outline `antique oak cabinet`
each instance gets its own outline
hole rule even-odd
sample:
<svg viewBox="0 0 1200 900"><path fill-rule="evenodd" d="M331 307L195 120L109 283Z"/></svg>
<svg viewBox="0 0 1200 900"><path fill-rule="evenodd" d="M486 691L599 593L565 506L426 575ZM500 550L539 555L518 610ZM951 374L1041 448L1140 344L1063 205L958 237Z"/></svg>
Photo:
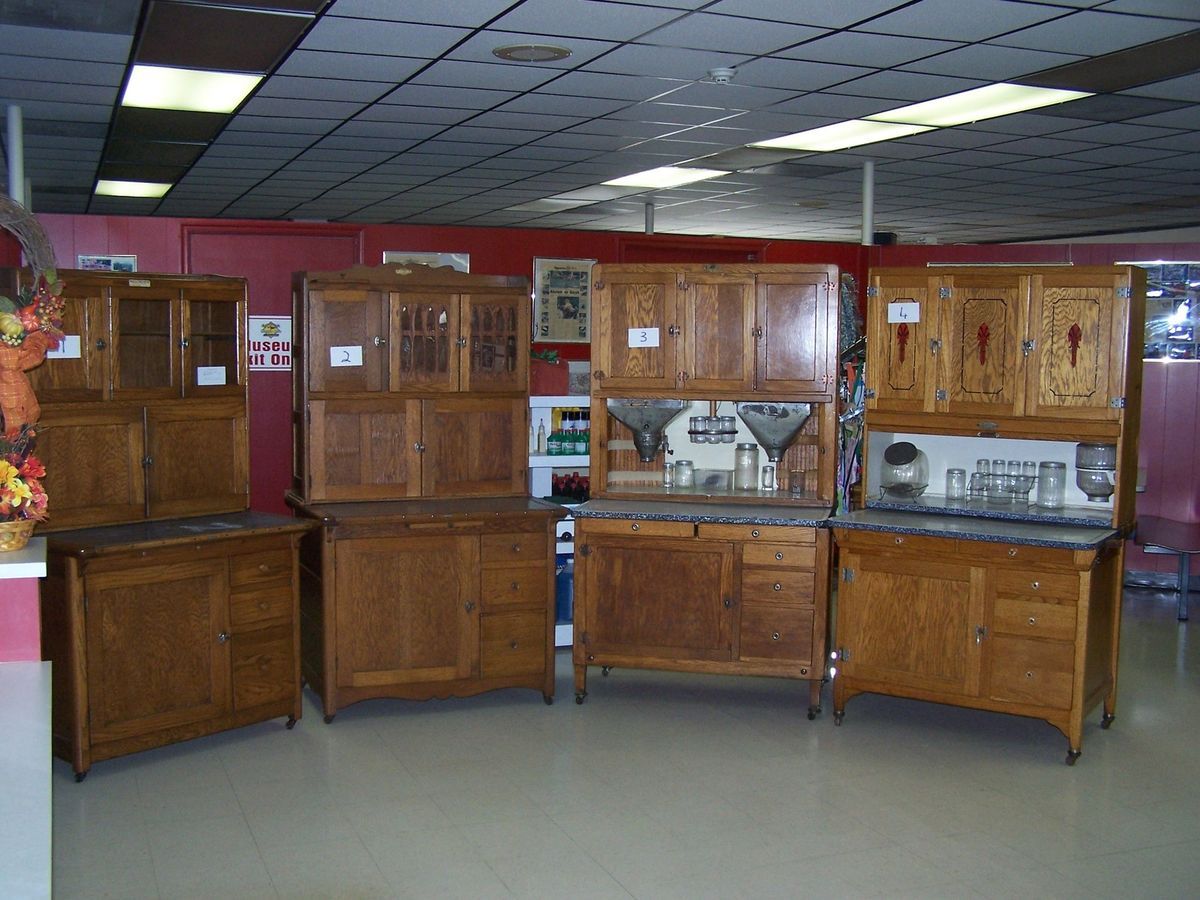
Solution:
<svg viewBox="0 0 1200 900"><path fill-rule="evenodd" d="M576 702L586 698L588 668L598 666L606 676L613 667L788 677L809 682L809 718L818 713L825 668L830 542L824 523L834 500L838 272L835 267L818 265L628 265L599 265L593 273L592 402L592 501L576 510L574 657ZM635 447L632 429L610 413L610 403L628 406L655 400L684 401L690 406L680 417L723 414L732 422L736 402L803 405L808 417L777 465L778 482L764 489L735 490L727 485L663 486L664 463L691 455L686 431L645 460ZM733 444L714 458L725 468L732 462ZM742 425L738 441L755 441Z"/></svg>
<svg viewBox="0 0 1200 900"><path fill-rule="evenodd" d="M58 271L65 284L64 343L29 375L42 407L37 452L45 465L51 518L38 529L48 537L48 575L42 588L43 655L54 662L54 746L82 779L94 761L284 715L290 727L300 717L297 536L311 525L288 517L249 512L245 281L235 277Z"/></svg>
<svg viewBox="0 0 1200 900"><path fill-rule="evenodd" d="M847 699L868 691L1042 718L1068 737L1068 764L1080 755L1084 714L1102 703L1101 725L1107 729L1115 715L1124 538L1134 522L1145 274L1137 267L967 266L951 268L873 269L868 294L867 422L864 464L868 508L831 521L840 552L837 583L835 721L841 723ZM1016 496L1008 503L974 494L960 502L929 495L899 503L869 489L882 448L876 437L953 447L964 461L995 456L993 445L1039 460L1062 454L1068 481L1073 482L1075 442L1113 444L1115 489L1111 501L1043 509ZM936 496L943 472L932 472L929 493Z"/></svg>
<svg viewBox="0 0 1200 900"><path fill-rule="evenodd" d="M417 699L467 695L504 687L532 687L549 702L553 695L554 522L564 514L560 507L527 498L528 370L531 310L527 278L463 274L447 267L386 265L295 275L295 472L289 505L319 528L304 539L302 551L303 670L306 681L319 693L327 722L345 705L378 696Z"/></svg>

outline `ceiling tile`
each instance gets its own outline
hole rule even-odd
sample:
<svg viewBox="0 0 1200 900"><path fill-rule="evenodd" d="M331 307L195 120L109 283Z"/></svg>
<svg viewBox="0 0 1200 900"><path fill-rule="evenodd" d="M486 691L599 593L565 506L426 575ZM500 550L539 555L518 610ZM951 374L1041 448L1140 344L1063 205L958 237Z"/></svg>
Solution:
<svg viewBox="0 0 1200 900"><path fill-rule="evenodd" d="M984 40L1048 20L1072 14L1062 7L1001 0L924 0L918 3L905 4L896 10L873 19L856 29L869 32L970 42ZM1031 46L1019 43L1013 46Z"/></svg>
<svg viewBox="0 0 1200 900"><path fill-rule="evenodd" d="M713 67L737 67L752 57L742 53L663 47L638 44L627 44L585 65L583 69L589 72L613 73L624 76L635 77L648 76L689 81L703 79Z"/></svg>
<svg viewBox="0 0 1200 900"><path fill-rule="evenodd" d="M300 44L300 49L322 51L343 52L349 49L356 53L387 55L434 59L470 34L467 29L432 25L345 18L327 15L320 19Z"/></svg>
<svg viewBox="0 0 1200 900"><path fill-rule="evenodd" d="M760 55L816 38L828 32L824 29L781 22L699 12L660 27L638 39L638 43L669 47L701 49L706 52Z"/></svg>
<svg viewBox="0 0 1200 900"><path fill-rule="evenodd" d="M325 100L370 103L394 89L394 83L338 79L284 76L276 75L266 80L256 93L258 97L310 100Z"/></svg>
<svg viewBox="0 0 1200 900"><path fill-rule="evenodd" d="M616 41L630 41L653 29L682 15L679 9L639 4L596 2L592 0L526 0L492 23L491 27L509 31L544 34L551 36L567 36L597 38Z"/></svg>
<svg viewBox="0 0 1200 900"><path fill-rule="evenodd" d="M337 78L376 81L395 84L403 81L427 64L427 60L397 56L374 55L348 51L330 52L300 49L293 52L277 70L278 75L318 78Z"/></svg>
<svg viewBox="0 0 1200 900"><path fill-rule="evenodd" d="M1195 28L1195 24L1177 20L1155 19L1113 14L1104 12L1080 11L1059 19L1027 28L993 39L992 43L1038 50L1055 51L1064 48L1079 49L1079 34L1086 34L1088 55L1098 55L1184 33Z"/></svg>
<svg viewBox="0 0 1200 900"><path fill-rule="evenodd" d="M439 60L412 78L413 85L432 85L471 89L525 91L547 82L558 73L554 70L539 66L496 63L481 63L451 60Z"/></svg>
<svg viewBox="0 0 1200 900"><path fill-rule="evenodd" d="M492 52L502 46L551 43L542 35L535 33L487 30L472 35L448 54L449 59L496 64L499 58ZM564 69L573 68L597 57L619 46L616 42L574 38L556 44L570 50L570 56L562 59L536 63L502 62L503 65L536 69Z"/></svg>

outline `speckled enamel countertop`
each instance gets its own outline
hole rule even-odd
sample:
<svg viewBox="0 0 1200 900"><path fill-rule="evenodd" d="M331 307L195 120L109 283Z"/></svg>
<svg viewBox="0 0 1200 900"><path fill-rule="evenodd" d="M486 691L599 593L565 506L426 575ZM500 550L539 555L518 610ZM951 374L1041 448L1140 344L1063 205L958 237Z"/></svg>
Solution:
<svg viewBox="0 0 1200 900"><path fill-rule="evenodd" d="M1069 506L1051 510L1040 508L1030 503L993 503L982 500L952 501L940 495L924 495L914 499L895 499L885 498L867 501L867 509L931 513L939 515L960 516L1040 524L1103 528L1111 523L1113 512L1111 505L1098 504L1094 506Z"/></svg>
<svg viewBox="0 0 1200 900"><path fill-rule="evenodd" d="M686 521L708 523L824 527L829 519L829 512L820 508L777 505L698 503L656 501L595 499L575 508L572 514L577 518L613 518L643 520Z"/></svg>
<svg viewBox="0 0 1200 900"><path fill-rule="evenodd" d="M863 509L828 519L829 527L962 539L974 541L1007 543L1069 549L1087 549L1095 547L1119 533L1111 527L1087 527L946 514L942 512L928 512Z"/></svg>

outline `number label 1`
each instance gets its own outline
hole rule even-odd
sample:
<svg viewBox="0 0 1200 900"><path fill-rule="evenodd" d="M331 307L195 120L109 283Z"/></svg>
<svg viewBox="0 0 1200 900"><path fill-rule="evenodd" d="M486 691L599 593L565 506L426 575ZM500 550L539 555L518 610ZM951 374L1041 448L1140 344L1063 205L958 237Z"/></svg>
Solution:
<svg viewBox="0 0 1200 900"><path fill-rule="evenodd" d="M628 329L628 346L631 348L651 348L660 346L660 329L656 327L652 328L632 328Z"/></svg>

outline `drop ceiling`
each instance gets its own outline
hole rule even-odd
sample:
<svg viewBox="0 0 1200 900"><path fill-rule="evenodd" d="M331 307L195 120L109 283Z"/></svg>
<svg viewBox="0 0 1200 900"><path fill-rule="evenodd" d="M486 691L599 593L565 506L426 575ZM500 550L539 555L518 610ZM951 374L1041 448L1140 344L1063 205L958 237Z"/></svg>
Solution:
<svg viewBox="0 0 1200 900"><path fill-rule="evenodd" d="M38 212L643 231L650 202L658 233L859 241L864 161L874 162L874 228L909 242L1023 241L1200 226L1200 3L1195 0L342 0L148 0L0 0L0 102L22 108L25 168ZM836 153L765 157L746 150L748 144L977 87L997 80L1096 91L1095 97ZM268 73L257 90L233 116L207 119L120 109L118 101L129 62L193 53L237 58ZM654 167L683 164L719 168L735 169L729 175L668 190L629 194L595 189L604 181ZM159 201L94 196L103 169L137 172L138 166L173 173L174 188ZM500 61L492 49L510 44L553 44L572 50L566 59L540 64ZM734 68L730 84L715 83L709 70ZM258 27L281 47L262 53ZM566 194L585 198L583 205L546 201Z"/></svg>

